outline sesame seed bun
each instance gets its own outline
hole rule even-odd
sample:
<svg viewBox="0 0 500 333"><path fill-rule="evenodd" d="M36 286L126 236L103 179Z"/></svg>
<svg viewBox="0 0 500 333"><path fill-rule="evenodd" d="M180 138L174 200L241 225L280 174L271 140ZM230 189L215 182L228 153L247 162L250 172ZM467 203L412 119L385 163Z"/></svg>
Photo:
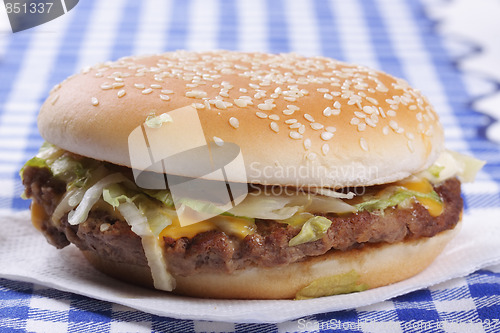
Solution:
<svg viewBox="0 0 500 333"><path fill-rule="evenodd" d="M172 293L181 295L210 298L243 299L293 299L299 291L319 279L341 275L354 271L358 277L357 284L363 284L370 289L395 283L409 278L421 272L430 265L459 231L461 227L461 221L455 228L444 231L430 238L420 238L392 244L387 243L366 245L362 248L343 252L331 251L321 256L311 257L307 260L284 266L278 266L269 268L255 267L239 271L232 274L218 273L204 273L188 276L175 276L176 286ZM121 280L146 287L153 288L153 282L149 267L111 261L91 251L82 251L87 260L97 269L105 274Z"/></svg>
<svg viewBox="0 0 500 333"><path fill-rule="evenodd" d="M385 183L405 178L430 166L443 149L443 132L435 112L424 96L405 82L382 72L321 57L308 58L292 54L267 54L224 51L200 52L177 51L154 56L130 57L89 67L55 87L42 107L38 120L39 131L44 139L66 150L89 157L131 167L128 138L134 129L141 125L152 112L158 115L190 105L197 110L206 142L230 142L240 146L246 169L246 177L228 175L228 180L266 184L327 187L364 186ZM178 140L167 145L183 144L195 147L199 142L191 130L179 130ZM174 168L172 172L184 176L193 176L185 167ZM176 126L173 122L164 126Z"/></svg>

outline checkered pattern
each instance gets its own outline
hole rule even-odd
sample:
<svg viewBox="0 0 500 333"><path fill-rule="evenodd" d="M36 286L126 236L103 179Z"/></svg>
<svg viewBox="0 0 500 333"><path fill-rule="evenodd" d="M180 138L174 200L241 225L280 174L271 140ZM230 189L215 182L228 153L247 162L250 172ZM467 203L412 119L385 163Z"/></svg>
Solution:
<svg viewBox="0 0 500 333"><path fill-rule="evenodd" d="M118 305L27 283L0 279L0 332L20 331L37 332L173 332L280 332L340 330L350 332L493 332L500 331L499 315L500 311L500 266L496 272L481 270L465 278L458 279L371 306L353 310L327 313L278 324L236 324L230 323L196 322L162 317L138 311Z"/></svg>
<svg viewBox="0 0 500 333"><path fill-rule="evenodd" d="M471 154L488 162L474 186L464 186L465 208L486 209L500 206L500 147L488 140L485 134L491 118L472 109L474 99L491 90L491 84L471 78L458 70L453 60L454 55L463 54L464 44L450 44L435 32L434 23L425 15L423 2L416 0L238 0L145 0L81 1L69 14L37 28L14 34L7 32L5 24L0 26L0 69L0 214L27 209L29 203L18 198L22 191L18 171L24 162L36 152L42 141L36 129L36 113L50 88L85 65L132 54L152 53L178 49L232 49L277 52L297 52L307 55L324 55L351 62L361 63L407 79L411 84L422 89L439 111L447 135L447 146L451 149ZM208 332L328 331L337 330L351 332L500 332L500 268L496 270L481 270L465 278L457 279L365 308L317 315L279 324L242 324L189 321L160 317L120 306L32 284L0 279L0 331L12 332L131 332L167 331L172 332Z"/></svg>

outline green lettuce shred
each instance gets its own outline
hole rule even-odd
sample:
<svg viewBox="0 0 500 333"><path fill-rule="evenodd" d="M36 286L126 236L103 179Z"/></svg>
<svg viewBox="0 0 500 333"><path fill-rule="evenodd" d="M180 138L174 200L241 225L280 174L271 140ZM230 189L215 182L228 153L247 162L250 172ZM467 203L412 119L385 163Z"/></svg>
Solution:
<svg viewBox="0 0 500 333"><path fill-rule="evenodd" d="M140 193L131 194L136 191L133 191L125 188L125 187L118 184L113 184L103 189L102 197L104 201L111 205L115 209L125 202L134 204L138 209L142 215L146 217L151 232L157 237L161 232L165 228L172 223L172 217L175 212L170 212L171 216L168 215L170 210L162 208L162 204L159 204L151 199L150 197Z"/></svg>
<svg viewBox="0 0 500 333"><path fill-rule="evenodd" d="M400 186L394 193L394 194L386 198L383 197L381 198L369 200L354 205L358 211L363 211L365 210L370 212L378 210L382 211L387 208L396 206L402 203L406 200L412 198L429 198L439 202L443 202L442 201L438 194L434 191L426 194L419 192L406 189Z"/></svg>
<svg viewBox="0 0 500 333"><path fill-rule="evenodd" d="M36 156L27 161L21 169L19 173L22 181L23 179L23 174L26 167L46 168L50 167L47 164L45 159Z"/></svg>
<svg viewBox="0 0 500 333"><path fill-rule="evenodd" d="M161 127L163 123L170 122L174 121L173 120L172 118L168 113L164 113L158 116L153 112L146 118L145 125L149 127L150 128L157 128Z"/></svg>
<svg viewBox="0 0 500 333"><path fill-rule="evenodd" d="M364 291L370 287L364 283L359 283L360 275L354 270L351 271L346 273L323 277L313 281L312 283L297 292L295 299L298 300L303 300L321 297Z"/></svg>
<svg viewBox="0 0 500 333"><path fill-rule="evenodd" d="M302 227L300 232L288 242L290 247L299 245L305 243L315 241L322 238L326 233L332 223L332 221L322 216L314 216L306 221Z"/></svg>

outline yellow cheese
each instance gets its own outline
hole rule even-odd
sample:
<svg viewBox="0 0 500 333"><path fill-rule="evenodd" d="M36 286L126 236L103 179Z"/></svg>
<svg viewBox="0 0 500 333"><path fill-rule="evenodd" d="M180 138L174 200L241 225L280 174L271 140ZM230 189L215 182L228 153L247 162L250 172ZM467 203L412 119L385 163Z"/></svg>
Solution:
<svg viewBox="0 0 500 333"><path fill-rule="evenodd" d="M40 231L42 231L42 226L44 221L48 218L46 213L42 205L40 205L35 201L33 200L31 204L31 215L32 223L35 228Z"/></svg>
<svg viewBox="0 0 500 333"><path fill-rule="evenodd" d="M179 220L177 218L173 219L172 224L165 228L160 234L160 238L166 237L170 237L174 239L178 239L183 237L192 238L198 233L216 230L224 231L227 234L236 236L240 238L243 238L255 232L256 228L255 224L252 219L231 217L231 216L218 215L210 219L185 226L180 226Z"/></svg>
<svg viewBox="0 0 500 333"><path fill-rule="evenodd" d="M414 191L425 194L431 193L433 190L431 183L427 179L423 178L422 179L409 181L400 183L400 185L404 187L409 190ZM442 202L435 200L431 198L426 198L420 197L416 199L429 211L431 216L435 217L440 216L444 209L444 206Z"/></svg>

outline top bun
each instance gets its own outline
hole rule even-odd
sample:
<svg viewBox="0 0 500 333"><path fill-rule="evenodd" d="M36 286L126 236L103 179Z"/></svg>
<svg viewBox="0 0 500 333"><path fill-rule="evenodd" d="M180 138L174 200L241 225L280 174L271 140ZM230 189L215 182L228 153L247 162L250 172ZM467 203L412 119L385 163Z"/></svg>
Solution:
<svg viewBox="0 0 500 333"><path fill-rule="evenodd" d="M375 70L322 57L305 57L294 54L268 54L225 51L199 52L176 51L153 56L129 57L87 68L54 87L41 109L38 124L42 137L49 142L69 151L92 158L130 167L128 139L133 130L144 123L147 117L153 113L157 115L191 105L196 107L206 142L230 142L239 145L246 169L246 180L236 176L231 180L267 184L339 188L349 186L364 186L386 183L403 179L430 166L443 149L443 132L436 113L423 95L408 85L405 81ZM164 143L170 146L195 144L194 133L183 130L176 134L176 141ZM179 168L175 173L184 176L192 176L186 168Z"/></svg>

